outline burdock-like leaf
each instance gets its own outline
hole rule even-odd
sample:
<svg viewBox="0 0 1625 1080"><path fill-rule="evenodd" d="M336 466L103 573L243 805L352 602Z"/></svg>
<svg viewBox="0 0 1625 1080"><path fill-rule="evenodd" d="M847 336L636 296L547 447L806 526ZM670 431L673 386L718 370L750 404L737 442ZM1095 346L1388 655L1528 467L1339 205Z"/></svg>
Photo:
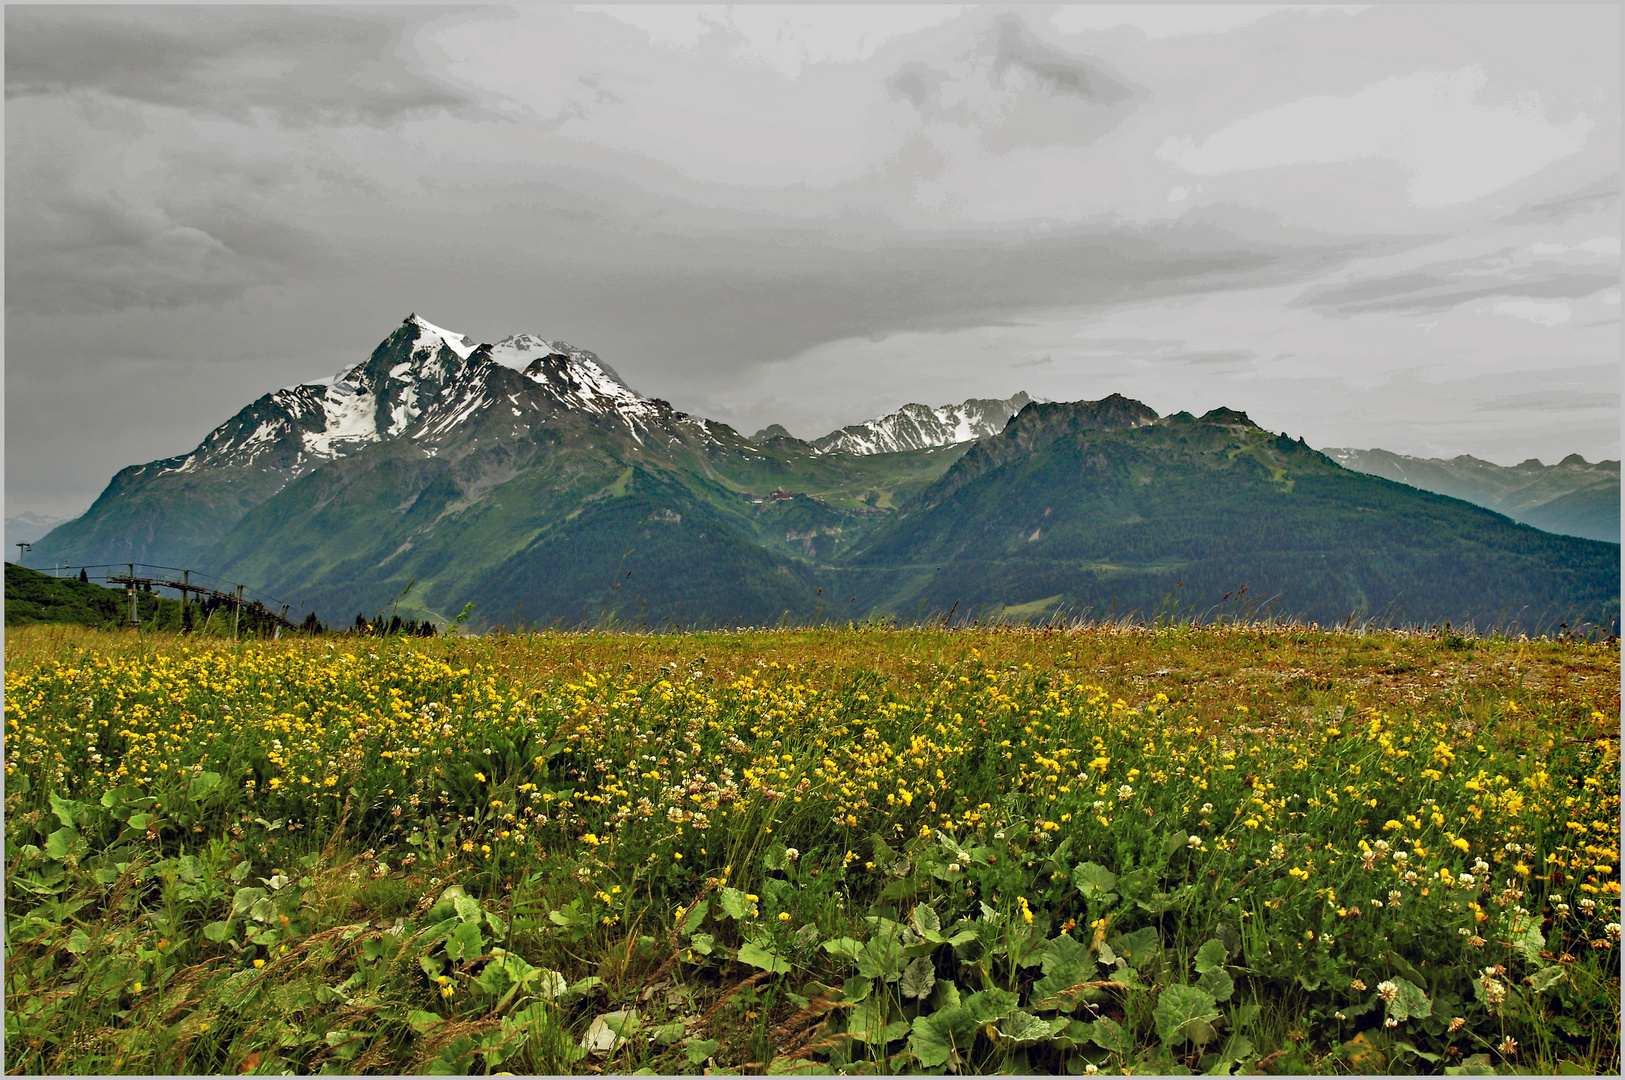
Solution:
<svg viewBox="0 0 1625 1080"><path fill-rule="evenodd" d="M1195 1021L1201 1021L1208 1033L1212 1031L1211 1022L1219 1017L1214 997L1209 993L1193 986L1176 985L1167 987L1162 991L1153 1014L1158 1033L1164 1044L1173 1045L1190 1036Z"/></svg>
<svg viewBox="0 0 1625 1080"><path fill-rule="evenodd" d="M759 942L751 942L740 946L738 953L739 961L779 975L788 972L791 967L790 963Z"/></svg>
<svg viewBox="0 0 1625 1080"><path fill-rule="evenodd" d="M919 956L912 961L904 971L899 984L900 991L904 997L922 999L929 995L934 987L936 979L934 967L929 956Z"/></svg>
<svg viewBox="0 0 1625 1080"><path fill-rule="evenodd" d="M1108 869L1092 862L1086 862L1074 867L1072 874L1072 882L1086 901L1105 904L1116 897L1109 892L1116 886L1117 876Z"/></svg>
<svg viewBox="0 0 1625 1080"><path fill-rule="evenodd" d="M1201 974L1223 967L1228 958L1228 951L1222 941L1218 939L1212 939L1205 943L1197 952L1195 963L1196 971Z"/></svg>
<svg viewBox="0 0 1625 1080"><path fill-rule="evenodd" d="M1414 1018L1425 1018L1431 1015L1432 1003L1421 988L1403 977L1392 980L1397 988L1396 998L1388 1004L1388 1017L1402 1022Z"/></svg>

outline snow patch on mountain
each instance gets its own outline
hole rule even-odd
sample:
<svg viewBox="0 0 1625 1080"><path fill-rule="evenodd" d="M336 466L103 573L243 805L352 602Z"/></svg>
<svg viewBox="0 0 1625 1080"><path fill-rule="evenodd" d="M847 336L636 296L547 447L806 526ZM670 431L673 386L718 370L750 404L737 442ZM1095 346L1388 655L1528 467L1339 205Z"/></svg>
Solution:
<svg viewBox="0 0 1625 1080"><path fill-rule="evenodd" d="M347 384L340 384L328 388L322 400L325 423L322 430L302 432L302 442L306 452L321 459L339 456L344 452L344 444L356 444L378 440L375 422L376 409L373 395L358 393Z"/></svg>
<svg viewBox="0 0 1625 1080"><path fill-rule="evenodd" d="M957 405L945 405L934 408L916 403L907 404L892 414L846 427L813 441L814 451L819 454L837 452L859 455L887 453L951 445L976 439L1002 430L1008 420L1034 399L1024 391L1006 399L969 399Z"/></svg>

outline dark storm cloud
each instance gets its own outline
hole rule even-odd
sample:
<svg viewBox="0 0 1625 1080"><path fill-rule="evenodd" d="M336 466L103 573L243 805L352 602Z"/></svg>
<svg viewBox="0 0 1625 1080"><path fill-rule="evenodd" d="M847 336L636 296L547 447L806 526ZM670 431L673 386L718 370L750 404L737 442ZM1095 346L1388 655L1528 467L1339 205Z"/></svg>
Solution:
<svg viewBox="0 0 1625 1080"><path fill-rule="evenodd" d="M1619 283L1618 275L1546 268L1537 266L1517 268L1487 284L1469 284L1450 271L1401 274L1321 287L1307 291L1293 305L1341 315L1381 311L1422 313L1447 310L1471 301L1511 296L1539 299L1580 299Z"/></svg>
<svg viewBox="0 0 1625 1080"><path fill-rule="evenodd" d="M6 8L6 97L12 99L89 90L124 99L246 119L258 112L273 114L282 124L353 123L385 125L408 116L473 109L473 95L430 76L398 44L409 27L437 14L434 8L362 9L275 7L83 7L47 5Z"/></svg>
<svg viewBox="0 0 1625 1080"><path fill-rule="evenodd" d="M1317 243L1314 236L1289 244L1237 231L1235 214L1216 225L1190 221L1173 226L1128 228L1078 227L1016 237L974 231L932 238L876 226L866 236L859 221L830 223L822 231L761 227L730 233L720 223L685 219L680 231L655 231L660 215L647 214L636 232L589 203L571 200L569 215L542 212L543 188L531 186L523 199L510 197L500 236L483 225L458 222L467 250L479 252L480 307L513 311L546 305L527 330L570 338L612 359L639 388L681 398L686 385L733 377L830 341L1007 324L1029 313L1289 281L1347 259L1346 242ZM473 334L516 332L521 327L456 324L448 313L442 323ZM549 257L551 251L569 251L568 261Z"/></svg>

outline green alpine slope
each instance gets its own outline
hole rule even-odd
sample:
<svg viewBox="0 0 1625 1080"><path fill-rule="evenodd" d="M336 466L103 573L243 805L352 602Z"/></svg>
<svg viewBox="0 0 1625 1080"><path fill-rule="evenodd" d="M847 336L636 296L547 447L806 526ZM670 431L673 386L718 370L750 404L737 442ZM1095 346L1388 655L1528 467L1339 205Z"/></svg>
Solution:
<svg viewBox="0 0 1625 1080"><path fill-rule="evenodd" d="M1136 402L1030 404L1001 434L981 441L908 509L880 526L847 558L849 590L862 587L876 605L895 610L1043 616L1061 614L1282 614L1328 623L1357 618L1532 628L1618 619L1619 546L1547 534L1470 504L1341 468L1301 442L1260 430L1238 411L1216 410L1199 419L1184 413L1151 422Z"/></svg>

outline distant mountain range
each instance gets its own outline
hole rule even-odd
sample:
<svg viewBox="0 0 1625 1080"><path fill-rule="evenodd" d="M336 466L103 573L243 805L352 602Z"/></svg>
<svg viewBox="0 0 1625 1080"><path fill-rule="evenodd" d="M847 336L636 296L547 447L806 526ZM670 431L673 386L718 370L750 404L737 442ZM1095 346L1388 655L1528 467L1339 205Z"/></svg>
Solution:
<svg viewBox="0 0 1625 1080"><path fill-rule="evenodd" d="M8 549L20 543L32 543L47 534L56 526L69 519L60 517L42 516L26 511L12 517L4 518L5 545Z"/></svg>
<svg viewBox="0 0 1625 1080"><path fill-rule="evenodd" d="M763 624L887 616L923 618L1281 614L1330 622L1352 617L1539 629L1618 619L1619 546L1541 532L1474 505L1354 471L1229 409L1165 417L1117 394L1097 402L1034 402L1026 395L933 408L919 405L806 442L775 426L750 437L634 392L593 353L525 334L484 346L411 315L363 361L331 379L266 394L212 432L192 453L122 470L85 515L50 532L24 562L37 567L137 561L202 569L338 622L391 607L444 619L470 602L486 624Z"/></svg>
<svg viewBox="0 0 1625 1080"><path fill-rule="evenodd" d="M1620 462L1616 460L1590 463L1576 453L1549 467L1532 458L1510 468L1465 455L1446 460L1417 458L1376 449L1331 448L1323 452L1345 467L1481 505L1544 531L1618 543L1620 539Z"/></svg>
<svg viewBox="0 0 1625 1080"><path fill-rule="evenodd" d="M945 405L934 408L919 404L906 404L893 414L845 427L804 445L816 453L844 453L861 455L899 452L968 442L1000 431L1010 418L1033 399L1023 391L1008 399L970 399L958 405ZM789 437L789 433L776 424L757 433L752 439L758 442Z"/></svg>

